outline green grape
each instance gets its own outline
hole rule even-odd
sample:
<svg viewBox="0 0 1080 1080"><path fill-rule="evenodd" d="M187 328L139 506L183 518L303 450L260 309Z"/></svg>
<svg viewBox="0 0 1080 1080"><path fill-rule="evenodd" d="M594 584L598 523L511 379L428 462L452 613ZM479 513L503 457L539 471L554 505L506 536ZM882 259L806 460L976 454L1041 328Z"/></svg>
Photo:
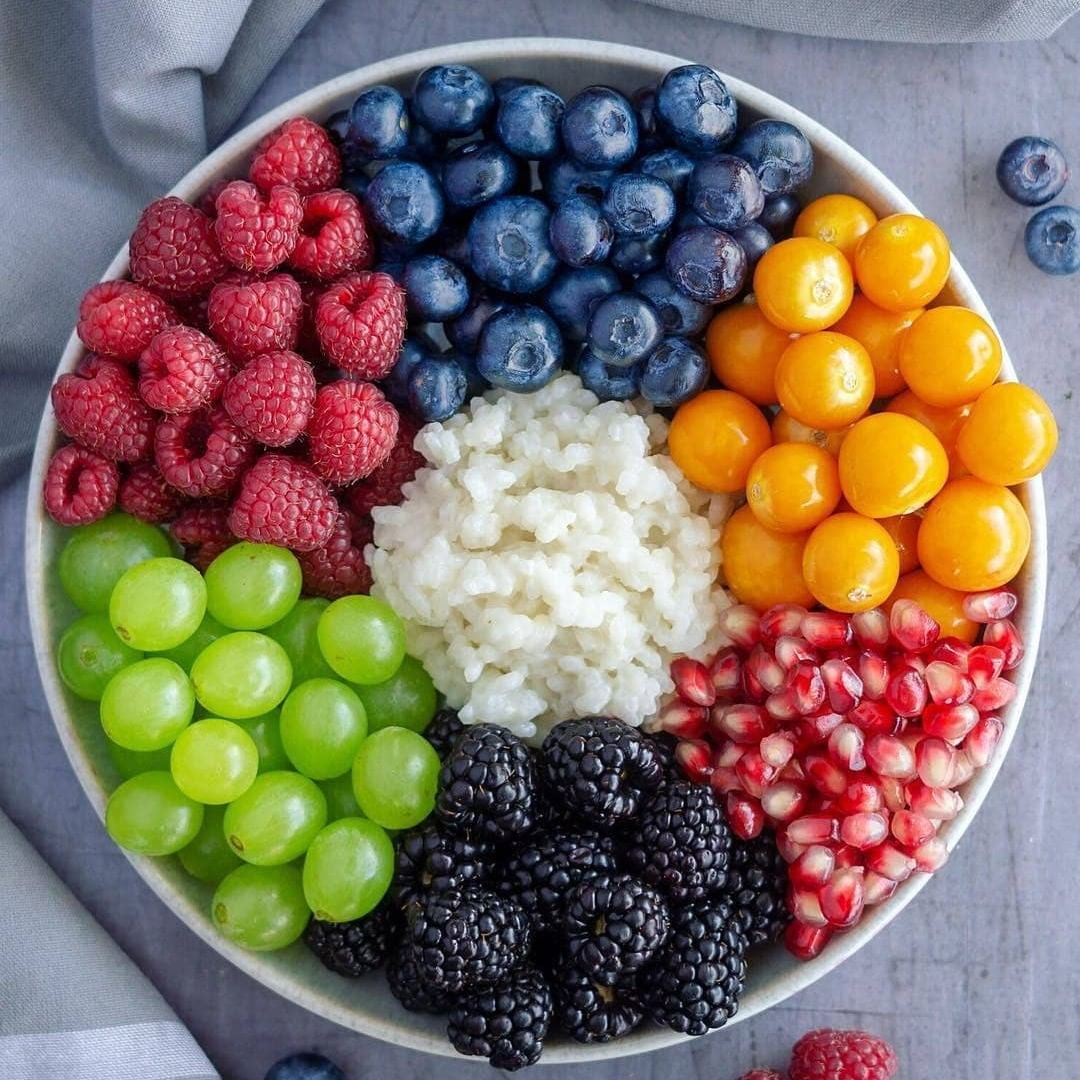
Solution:
<svg viewBox="0 0 1080 1080"><path fill-rule="evenodd" d="M152 558L172 556L173 552L168 537L161 529L123 513L114 513L98 521L74 529L59 556L58 572L64 590L76 605L85 612L108 613L111 592L126 569Z"/></svg>
<svg viewBox="0 0 1080 1080"><path fill-rule="evenodd" d="M229 939L244 948L254 951L267 951L285 948L300 938L311 916L304 897L301 873L297 868L290 866L266 867L242 865L229 873L219 884L212 899L211 912L214 924Z"/></svg>
<svg viewBox="0 0 1080 1080"><path fill-rule="evenodd" d="M373 732L388 726L398 726L422 733L431 722L437 708L437 696L433 682L419 660L406 655L397 671L387 681L369 686L357 686L357 692L367 712L369 730Z"/></svg>
<svg viewBox="0 0 1080 1080"><path fill-rule="evenodd" d="M241 542L229 547L212 561L205 573L208 609L223 625L240 630L255 630L267 627L285 617L299 599L302 585L301 569L295 555L287 549L268 544Z"/></svg>
<svg viewBox="0 0 1080 1080"><path fill-rule="evenodd" d="M325 797L314 781L290 771L275 771L259 775L244 794L227 807L224 822L225 833L232 848L247 862L261 866L280 865L289 862L303 854L316 834L326 824L327 812Z"/></svg>
<svg viewBox="0 0 1080 1080"><path fill-rule="evenodd" d="M223 823L225 808L221 806L207 806L204 811L203 823L193 840L178 853L179 860L188 874L201 881L216 884L234 869L242 865L242 861L229 846L224 834Z"/></svg>
<svg viewBox="0 0 1080 1080"><path fill-rule="evenodd" d="M435 750L427 740L415 732L399 727L387 727L372 734L362 742L353 765L352 778L355 797L365 816L388 829L408 829L422 821L433 811L441 763Z"/></svg>
<svg viewBox="0 0 1080 1080"><path fill-rule="evenodd" d="M154 751L134 751L120 745L106 738L107 749L117 771L124 780L139 774L150 771L169 771L170 765L171 746L166 746Z"/></svg>
<svg viewBox="0 0 1080 1080"><path fill-rule="evenodd" d="M228 633L228 629L215 619L211 614L207 613L194 633L182 643L174 648L163 652L160 655L173 660L189 673L195 660L202 651L214 641Z"/></svg>
<svg viewBox="0 0 1080 1080"><path fill-rule="evenodd" d="M374 909L385 896L394 875L395 856L393 843L383 829L372 821L357 817L341 819L326 826L312 841L303 863L303 887L307 903L318 919L333 922L347 922L362 917Z"/></svg>
<svg viewBox="0 0 1080 1080"><path fill-rule="evenodd" d="M274 710L256 717L239 719L233 721L247 731L255 743L259 758L259 772L289 769L291 765L281 740L280 729L279 710Z"/></svg>
<svg viewBox="0 0 1080 1080"><path fill-rule="evenodd" d="M288 656L278 643L265 635L248 631L240 631L228 634L211 643L197 658L192 666L191 676L199 702L213 715L236 719L256 717L277 707L288 693L292 680L292 671Z"/></svg>
<svg viewBox="0 0 1080 1080"><path fill-rule="evenodd" d="M326 598L314 597L301 599L283 619L266 629L265 633L276 640L285 650L292 664L294 679L297 683L318 677L335 677L335 673L326 662L320 650L317 635L317 626L322 613L330 604Z"/></svg>
<svg viewBox="0 0 1080 1080"><path fill-rule="evenodd" d="M106 735L115 742L131 750L152 751L170 745L190 722L194 713L195 697L190 679L174 661L153 656L136 662L118 672L106 686L100 705L100 716Z"/></svg>
<svg viewBox="0 0 1080 1080"><path fill-rule="evenodd" d="M324 657L337 674L351 682L368 685L384 682L395 673L404 658L406 645L404 623L386 603L370 596L353 595L334 600L322 614L317 627L318 641Z"/></svg>
<svg viewBox="0 0 1080 1080"><path fill-rule="evenodd" d="M167 771L150 771L135 776L122 783L112 794L107 803L105 821L107 831L114 841L124 848L141 854L159 856L177 852L194 838L202 825L204 812L203 807L182 793Z"/></svg>
<svg viewBox="0 0 1080 1080"><path fill-rule="evenodd" d="M351 771L340 776L327 780L318 783L327 801L328 821L335 821L342 818L363 816L353 790Z"/></svg>
<svg viewBox="0 0 1080 1080"><path fill-rule="evenodd" d="M259 761L257 748L249 733L233 722L217 718L207 718L194 723L181 732L172 746L170 766L175 783L185 794L201 803L214 805L230 803L244 793L251 785L257 774Z"/></svg>
<svg viewBox="0 0 1080 1080"><path fill-rule="evenodd" d="M97 613L85 615L74 621L63 634L57 646L57 662L59 673L65 685L81 698L92 701L99 701L108 683L114 674L140 659L143 654L118 639L106 615Z"/></svg>
<svg viewBox="0 0 1080 1080"><path fill-rule="evenodd" d="M293 766L301 773L316 780L328 779L348 772L367 730L365 709L357 693L340 681L319 678L309 680L296 686L281 705L280 734L286 752Z"/></svg>
<svg viewBox="0 0 1080 1080"><path fill-rule="evenodd" d="M206 585L201 575L195 567L177 558L153 558L127 569L117 582L109 602L109 617L119 637L132 646L147 651L164 651L180 645L199 628L206 610Z"/></svg>

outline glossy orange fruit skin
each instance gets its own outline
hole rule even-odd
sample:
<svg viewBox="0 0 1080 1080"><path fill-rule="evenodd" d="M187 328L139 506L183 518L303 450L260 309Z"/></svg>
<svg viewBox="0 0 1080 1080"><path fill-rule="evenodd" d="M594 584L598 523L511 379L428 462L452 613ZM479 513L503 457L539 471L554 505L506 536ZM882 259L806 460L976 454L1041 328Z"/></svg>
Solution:
<svg viewBox="0 0 1080 1080"><path fill-rule="evenodd" d="M834 455L838 453L850 426L828 431L818 428L812 428L795 419L782 409L778 409L773 419L771 426L774 443L787 442L795 442L808 443L822 447Z"/></svg>
<svg viewBox="0 0 1080 1080"><path fill-rule="evenodd" d="M886 411L903 414L917 420L933 432L947 453L950 465L950 479L965 474L966 470L956 451L956 445L960 431L971 410L970 404L946 408L940 408L926 404L909 391L905 391L891 400L886 407Z"/></svg>
<svg viewBox="0 0 1080 1080"><path fill-rule="evenodd" d="M838 193L822 196L808 204L798 215L793 228L793 234L798 237L807 236L817 238L838 248L849 261L853 258L855 248L860 240L878 221L877 215L867 204L851 195Z"/></svg>
<svg viewBox="0 0 1080 1080"><path fill-rule="evenodd" d="M933 222L919 215L895 214L883 218L861 238L855 250L854 261L855 276L861 291L877 306L893 311L904 311L926 306L939 294L947 281L950 270L950 247L945 233Z"/></svg>
<svg viewBox="0 0 1080 1080"><path fill-rule="evenodd" d="M759 405L776 405L775 369L784 350L791 342L790 334L774 325L765 317L756 303L748 302L721 309L710 322L706 335L706 349L714 375L723 386L744 396Z"/></svg>
<svg viewBox="0 0 1080 1080"><path fill-rule="evenodd" d="M770 427L759 407L743 396L727 390L708 390L681 405L673 418L668 435L668 453L690 481L705 490L717 493L735 493L744 489L751 465L771 443Z"/></svg>
<svg viewBox="0 0 1080 1080"><path fill-rule="evenodd" d="M939 623L942 637L952 636L969 643L974 642L980 629L979 625L966 617L963 608L964 592L941 585L922 570L916 570L902 574L886 605L889 610L897 599L911 599L918 603L923 610Z"/></svg>
<svg viewBox="0 0 1080 1080"><path fill-rule="evenodd" d="M902 576L918 568L917 538L922 519L919 514L912 513L903 515L877 519L892 538L897 548L899 559L899 571Z"/></svg>
<svg viewBox="0 0 1080 1080"><path fill-rule="evenodd" d="M764 315L777 326L789 332L807 333L827 328L837 321L850 305L855 290L850 263L836 247L814 237L793 237L774 245L763 254L754 270L753 287L756 300Z"/></svg>
<svg viewBox="0 0 1080 1080"><path fill-rule="evenodd" d="M768 528L782 532L803 532L813 528L831 513L838 503L841 494L837 458L823 448L809 443L791 443L772 446L759 456L750 469L746 487L747 504L760 522Z"/></svg>
<svg viewBox="0 0 1080 1080"><path fill-rule="evenodd" d="M1009 486L1028 480L1043 470L1055 452L1058 441L1058 430L1054 415L1045 401L1034 389L1019 383L997 383L987 388L972 405L969 417L960 429L956 447L960 460L973 475L988 482Z"/></svg>
<svg viewBox="0 0 1080 1080"><path fill-rule="evenodd" d="M870 609L883 604L894 588L899 576L899 555L891 536L877 521L854 513L838 513L826 519L814 529L807 541L803 556L803 576L810 591L821 604L835 611L852 613Z"/></svg>
<svg viewBox="0 0 1080 1080"><path fill-rule="evenodd" d="M897 312L878 307L862 294L857 293L846 313L832 328L837 332L845 334L860 342L867 351L874 367L876 396L890 397L904 390L907 384L900 372L898 360L900 342L905 332L923 312L921 308Z"/></svg>
<svg viewBox="0 0 1080 1080"><path fill-rule="evenodd" d="M776 370L776 391L781 407L795 419L812 428L832 430L848 426L864 414L874 398L875 388L873 367L865 348L854 339L832 331L822 331L800 337L791 342L782 355Z"/></svg>
<svg viewBox="0 0 1080 1080"><path fill-rule="evenodd" d="M768 529L759 522L748 506L743 506L730 517L726 524L721 538L722 570L728 587L738 600L762 612L775 604L788 603L812 606L814 598L805 584L802 571L803 559L808 533L781 533Z"/></svg>

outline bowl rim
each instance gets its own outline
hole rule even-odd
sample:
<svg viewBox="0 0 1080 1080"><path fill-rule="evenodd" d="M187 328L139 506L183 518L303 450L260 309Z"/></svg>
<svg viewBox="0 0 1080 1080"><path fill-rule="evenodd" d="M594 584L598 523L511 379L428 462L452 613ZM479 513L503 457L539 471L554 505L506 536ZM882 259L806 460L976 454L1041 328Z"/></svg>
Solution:
<svg viewBox="0 0 1080 1080"><path fill-rule="evenodd" d="M504 59L591 62L601 59L656 72L694 62L653 49L578 38L529 37L462 42L401 54L339 75L287 100L238 131L184 175L168 193L189 199L198 195L218 173L288 117L325 113L327 102L380 82L393 82L430 65L446 63L483 64ZM403 1009L400 1022L369 1017L280 972L262 954L245 951L222 938L201 906L175 888L157 860L123 852L147 885L193 932L242 971L289 1000L347 1028L401 1046L462 1060L442 1036L414 1024ZM46 596L43 536L48 525L40 498L41 483L58 434L52 412L46 403L36 440L29 484L25 537L25 569L28 607L35 657L53 721L75 774L99 818L103 819L107 793L82 746L54 664ZM968 782L963 810L941 833L950 852L970 825L1001 768L1015 734L1032 679L1042 625L1047 579L1047 527L1042 480L1038 478L1023 485L1021 493L1031 522L1032 544L1024 569L1024 601L1017 619L1027 651L1014 675L1017 697L1002 714L1006 727L993 759ZM817 959L796 964L748 997L753 997L729 1024L750 1018L808 987L848 958L902 913L931 879L919 873L903 882L889 902L870 911L854 929L836 937ZM757 112L787 120L801 127L815 147L824 149L844 172L857 174L893 212L919 213L909 198L875 166L831 130L780 99L736 77L719 72L738 102ZM588 1046L568 1041L555 1042L545 1053L540 1064L574 1064L638 1054L688 1041L687 1037L653 1025L612 1043ZM958 300L994 323L975 287L954 254L949 283ZM53 377L73 367L84 348L73 330ZM126 243L109 265L101 280L120 278L129 270ZM1003 349L1002 379L1017 379L1007 351Z"/></svg>

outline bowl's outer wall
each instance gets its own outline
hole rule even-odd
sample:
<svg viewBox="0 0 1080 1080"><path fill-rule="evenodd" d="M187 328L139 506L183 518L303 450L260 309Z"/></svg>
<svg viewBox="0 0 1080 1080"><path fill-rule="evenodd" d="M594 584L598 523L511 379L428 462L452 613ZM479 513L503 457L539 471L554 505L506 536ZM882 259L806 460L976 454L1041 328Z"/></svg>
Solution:
<svg viewBox="0 0 1080 1080"><path fill-rule="evenodd" d="M172 192L190 200L217 178L243 175L254 142L291 115L302 114L321 119L349 104L362 88L387 82L406 91L419 71L433 63L472 63L490 78L513 74L537 77L567 95L588 84L607 83L629 92L688 61L645 49L583 40L534 38L466 43L404 55L343 75L287 102L235 135L184 177ZM129 858L149 886L193 931L255 979L293 1001L344 1026L393 1043L439 1054L452 1055L441 1020L403 1011L378 977L354 982L329 974L301 944L279 953L256 954L237 948L217 934L208 916L211 889L189 878L175 859ZM53 568L64 534L44 514L38 497L45 468L59 437L50 409L41 424L32 467L26 537L27 590L35 652L52 715L70 760L99 818L117 777L106 749L95 706L72 696L58 679L53 656L56 641L76 612L61 590ZM761 90L725 75L744 119L767 115L800 125L815 146L816 166L809 193L845 190L867 201L878 214L915 210L913 204L869 162L822 125ZM1020 492L1032 522L1033 547L1017 584L1023 600L1017 622L1027 644L1026 658L1014 674L1019 695L1005 714L1005 734L993 762L966 785L964 810L941 831L951 848L968 827L996 776L1020 719L1038 649L1046 585L1046 522L1041 480L1024 484ZM911 901L930 878L918 874L904 883L886 905L869 910L856 929L836 938L816 960L799 964L778 945L755 959L737 1019L747 1019L807 987L869 941ZM668 1030L647 1026L627 1038L598 1047L557 1040L545 1051L544 1064L572 1063L639 1053L683 1040ZM990 317L967 275L956 262L942 300L967 305ZM84 350L73 333L58 366L58 373L72 369ZM125 246L104 274L104 280L125 276L128 266ZM1016 378L1007 356L1002 377Z"/></svg>

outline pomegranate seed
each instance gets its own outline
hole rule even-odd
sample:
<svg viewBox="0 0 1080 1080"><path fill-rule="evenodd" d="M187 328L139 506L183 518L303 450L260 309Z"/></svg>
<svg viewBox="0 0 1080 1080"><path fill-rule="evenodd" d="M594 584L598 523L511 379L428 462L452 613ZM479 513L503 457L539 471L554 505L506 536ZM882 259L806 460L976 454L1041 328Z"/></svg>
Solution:
<svg viewBox="0 0 1080 1080"><path fill-rule="evenodd" d="M832 927L845 928L853 926L861 916L865 902L863 882L863 873L861 868L854 867L836 871L832 878L820 891L818 895L822 913Z"/></svg>
<svg viewBox="0 0 1080 1080"><path fill-rule="evenodd" d="M933 821L951 820L957 816L964 804L960 794L945 787L929 787L919 780L907 785L906 792L909 806L911 811Z"/></svg>
<svg viewBox="0 0 1080 1080"><path fill-rule="evenodd" d="M764 761L778 769L783 769L791 759L795 749L793 741L786 733L778 732L767 736L760 741L759 752Z"/></svg>
<svg viewBox="0 0 1080 1080"><path fill-rule="evenodd" d="M777 639L774 648L774 654L776 659L786 671L791 671L799 663L805 661L816 663L818 657L802 638L786 635Z"/></svg>
<svg viewBox="0 0 1080 1080"><path fill-rule="evenodd" d="M916 870L916 864L913 858L890 842L886 841L867 852L865 858L865 865L868 870L896 882L904 881Z"/></svg>
<svg viewBox="0 0 1080 1080"><path fill-rule="evenodd" d="M934 643L940 635L940 625L914 600L902 598L893 603L889 616L889 626L892 637L904 650L920 653Z"/></svg>
<svg viewBox="0 0 1080 1080"><path fill-rule="evenodd" d="M882 609L877 608L855 614L851 618L851 625L855 639L865 648L872 648L885 646L889 639L889 618Z"/></svg>
<svg viewBox="0 0 1080 1080"><path fill-rule="evenodd" d="M847 814L879 811L883 805L883 794L880 784L872 778L864 779L860 778L849 782L845 790L835 801L834 806L837 811Z"/></svg>
<svg viewBox="0 0 1080 1080"><path fill-rule="evenodd" d="M1001 737L1004 726L1001 720L993 716L983 716L963 740L963 750L973 766L982 767L988 764Z"/></svg>
<svg viewBox="0 0 1080 1080"><path fill-rule="evenodd" d="M911 652L907 652L902 655L901 661L903 665L916 671L921 674L925 673L926 662L921 655Z"/></svg>
<svg viewBox="0 0 1080 1080"><path fill-rule="evenodd" d="M712 712L710 722L713 732L718 731L738 743L749 744L757 744L776 727L772 718L763 707L752 704L736 704L725 706L715 706Z"/></svg>
<svg viewBox="0 0 1080 1080"><path fill-rule="evenodd" d="M709 672L717 699L722 700L733 700L738 694L741 684L741 676L742 662L736 650L730 647L721 650L713 659L709 666Z"/></svg>
<svg viewBox="0 0 1080 1080"><path fill-rule="evenodd" d="M776 833L775 837L777 849L785 861L790 864L797 860L800 855L806 850L806 845L799 844L788 838L785 831L781 830Z"/></svg>
<svg viewBox="0 0 1080 1080"><path fill-rule="evenodd" d="M925 784L931 787L944 787L948 785L953 769L957 750L943 740L931 737L922 739L915 749L916 768L919 779Z"/></svg>
<svg viewBox="0 0 1080 1080"><path fill-rule="evenodd" d="M671 664L670 672L677 694L687 703L702 706L712 706L716 699L716 690L708 670L704 664L688 657L680 657Z"/></svg>
<svg viewBox="0 0 1080 1080"><path fill-rule="evenodd" d="M835 868L835 852L825 845L810 845L789 868L789 880L795 888L815 889L825 884L833 875Z"/></svg>
<svg viewBox="0 0 1080 1080"><path fill-rule="evenodd" d="M844 719L842 715L833 711L818 714L801 720L800 727L804 727L812 745L826 740L831 733Z"/></svg>
<svg viewBox="0 0 1080 1080"><path fill-rule="evenodd" d="M899 810L894 813L890 823L890 831L897 841L905 847L913 849L924 843L936 835L936 826L934 822L926 817L908 810Z"/></svg>
<svg viewBox="0 0 1080 1080"><path fill-rule="evenodd" d="M681 740L675 748L675 758L686 777L696 783L702 783L707 781L713 769L712 752L708 743L703 740Z"/></svg>
<svg viewBox="0 0 1080 1080"><path fill-rule="evenodd" d="M934 836L913 850L912 855L916 863L917 870L927 873L933 873L942 867L948 859L948 850L943 839Z"/></svg>
<svg viewBox="0 0 1080 1080"><path fill-rule="evenodd" d="M920 715L927 702L927 686L923 675L913 668L906 665L892 675L886 687L885 702L898 716L909 717Z"/></svg>
<svg viewBox="0 0 1080 1080"><path fill-rule="evenodd" d="M821 673L825 684L830 706L835 712L845 713L858 704L862 698L863 688L862 681L851 665L842 659L832 658L821 664Z"/></svg>
<svg viewBox="0 0 1080 1080"><path fill-rule="evenodd" d="M856 848L846 844L841 844L837 849L835 853L836 865L836 869L844 869L862 865L862 853Z"/></svg>
<svg viewBox="0 0 1080 1080"><path fill-rule="evenodd" d="M904 780L913 778L916 774L915 757L910 748L900 739L892 735L881 733L874 733L865 741L864 754L868 767L880 776Z"/></svg>
<svg viewBox="0 0 1080 1080"><path fill-rule="evenodd" d="M853 634L850 620L842 614L831 612L810 612L803 617L800 628L801 636L812 646L819 649L839 649L851 642Z"/></svg>
<svg viewBox="0 0 1080 1080"><path fill-rule="evenodd" d="M828 943L832 935L832 931L827 927L816 927L805 924L796 920L791 922L785 930L784 941L786 949L799 960L808 961L819 955Z"/></svg>
<svg viewBox="0 0 1080 1080"><path fill-rule="evenodd" d="M899 883L873 871L867 871L864 875L863 883L864 891L864 907L874 906L881 903L890 898L895 892Z"/></svg>
<svg viewBox="0 0 1080 1080"><path fill-rule="evenodd" d="M906 798L903 781L899 778L883 777L880 780L882 795L886 809L893 812L906 808Z"/></svg>
<svg viewBox="0 0 1080 1080"><path fill-rule="evenodd" d="M860 850L866 850L879 844L888 836L889 824L884 815L874 812L849 814L841 821L840 832L841 839L847 844Z"/></svg>
<svg viewBox="0 0 1080 1080"><path fill-rule="evenodd" d="M939 640L926 655L932 661L940 661L952 665L962 672L967 672L967 658L973 646L954 637L948 637Z"/></svg>
<svg viewBox="0 0 1080 1080"><path fill-rule="evenodd" d="M819 754L808 754L804 757L803 765L808 780L818 791L827 796L841 796L845 791L848 784L848 777L845 771L826 756Z"/></svg>
<svg viewBox="0 0 1080 1080"><path fill-rule="evenodd" d="M884 656L873 652L865 651L858 656L858 674L863 686L863 696L873 701L879 701L884 697L890 674L888 663Z"/></svg>
<svg viewBox="0 0 1080 1080"><path fill-rule="evenodd" d="M718 620L719 630L734 644L748 650L760 640L759 618L757 612L747 605L733 605L720 612Z"/></svg>
<svg viewBox="0 0 1080 1080"><path fill-rule="evenodd" d="M814 714L825 704L826 690L820 667L815 663L808 661L802 661L794 668L787 688L800 715L806 716Z"/></svg>
<svg viewBox="0 0 1080 1080"><path fill-rule="evenodd" d="M974 775L975 767L967 753L961 750L959 751L955 760L953 770L949 780L949 785L954 788L958 788L964 784Z"/></svg>
<svg viewBox="0 0 1080 1080"><path fill-rule="evenodd" d="M980 623L988 623L1008 617L1015 609L1018 603L1018 596L1005 588L991 591L967 594L963 600L963 610L967 618Z"/></svg>
<svg viewBox="0 0 1080 1080"><path fill-rule="evenodd" d="M823 815L809 815L797 819L789 823L785 831L787 836L797 843L807 845L824 843L838 838L838 824L835 818Z"/></svg>
<svg viewBox="0 0 1080 1080"><path fill-rule="evenodd" d="M847 713L847 719L867 733L890 733L897 728L897 718L891 709L882 702L869 700L865 700Z"/></svg>
<svg viewBox="0 0 1080 1080"><path fill-rule="evenodd" d="M735 767L735 774L741 782L744 790L751 795L760 798L766 786L774 780L778 771L775 767L767 764L756 750L751 749L741 757Z"/></svg>
<svg viewBox="0 0 1080 1080"><path fill-rule="evenodd" d="M733 767L747 750L748 747L726 739L715 755L714 762L715 767Z"/></svg>
<svg viewBox="0 0 1080 1080"><path fill-rule="evenodd" d="M765 703L765 708L769 715L776 720L785 721L792 721L801 714L797 704L796 694L790 686L776 693L770 694Z"/></svg>
<svg viewBox="0 0 1080 1080"><path fill-rule="evenodd" d="M977 689L971 701L972 705L982 713L998 711L1003 708L1014 700L1017 692L1015 684L1003 678L996 678L984 688Z"/></svg>
<svg viewBox="0 0 1080 1080"><path fill-rule="evenodd" d="M760 798L760 805L765 814L775 822L786 823L798 817L807 807L809 796L805 785L794 780L778 780L765 788Z"/></svg>
<svg viewBox="0 0 1080 1080"><path fill-rule="evenodd" d="M897 737L910 749L914 755L918 746L923 740L926 737L916 724L909 724L906 728L897 733Z"/></svg>
<svg viewBox="0 0 1080 1080"><path fill-rule="evenodd" d="M923 730L927 735L936 736L954 744L959 743L978 722L979 712L972 703L952 705L931 704L927 705L922 717Z"/></svg>
<svg viewBox="0 0 1080 1080"><path fill-rule="evenodd" d="M689 739L699 739L705 736L710 711L702 705L694 705L677 699L671 701L661 709L660 713L643 724L643 730L651 734L666 732L678 738Z"/></svg>
<svg viewBox="0 0 1080 1080"><path fill-rule="evenodd" d="M785 779L802 781L806 779L804 771L797 756L787 763L781 771L779 775L781 779Z"/></svg>
<svg viewBox="0 0 1080 1080"><path fill-rule="evenodd" d="M743 665L741 671L742 696L749 701L756 704L760 704L764 702L768 694L747 665Z"/></svg>
<svg viewBox="0 0 1080 1080"><path fill-rule="evenodd" d="M742 840L749 840L758 836L764 827L765 815L761 804L752 798L732 792L726 796L725 807L727 820L733 832Z"/></svg>
<svg viewBox="0 0 1080 1080"><path fill-rule="evenodd" d="M842 723L830 734L827 746L829 755L837 765L845 769L856 771L864 769L866 764L863 754L864 736L862 730L852 723Z"/></svg>
<svg viewBox="0 0 1080 1080"><path fill-rule="evenodd" d="M724 795L730 792L742 792L742 784L733 766L715 766L709 778L709 783L714 793L718 795Z"/></svg>
<svg viewBox="0 0 1080 1080"><path fill-rule="evenodd" d="M1006 670L1012 670L1018 666L1024 655L1024 647L1023 640L1015 624L1010 619L1001 619L988 624L983 634L983 643L995 646L1003 651L1006 657L1005 664Z"/></svg>
<svg viewBox="0 0 1080 1080"><path fill-rule="evenodd" d="M783 687L787 677L787 672L769 651L763 645L759 644L749 654L746 664L746 670L751 674L766 693L775 693Z"/></svg>
<svg viewBox="0 0 1080 1080"><path fill-rule="evenodd" d="M984 643L973 647L969 653L967 671L977 689L982 689L1002 674L1005 668L1005 654L1003 650L991 644Z"/></svg>
<svg viewBox="0 0 1080 1080"><path fill-rule="evenodd" d="M798 634L803 620L807 614L806 609L800 605L792 604L779 604L765 611L761 616L759 622L761 636L766 640L775 641L782 636Z"/></svg>
<svg viewBox="0 0 1080 1080"><path fill-rule="evenodd" d="M927 665L924 674L925 682L931 698L935 703L948 705L965 703L971 699L975 689L974 681L953 665L940 660L935 660Z"/></svg>
<svg viewBox="0 0 1080 1080"><path fill-rule="evenodd" d="M805 925L823 927L829 924L829 920L824 915L819 898L819 892L808 889L793 889L790 899L790 905L794 918Z"/></svg>

